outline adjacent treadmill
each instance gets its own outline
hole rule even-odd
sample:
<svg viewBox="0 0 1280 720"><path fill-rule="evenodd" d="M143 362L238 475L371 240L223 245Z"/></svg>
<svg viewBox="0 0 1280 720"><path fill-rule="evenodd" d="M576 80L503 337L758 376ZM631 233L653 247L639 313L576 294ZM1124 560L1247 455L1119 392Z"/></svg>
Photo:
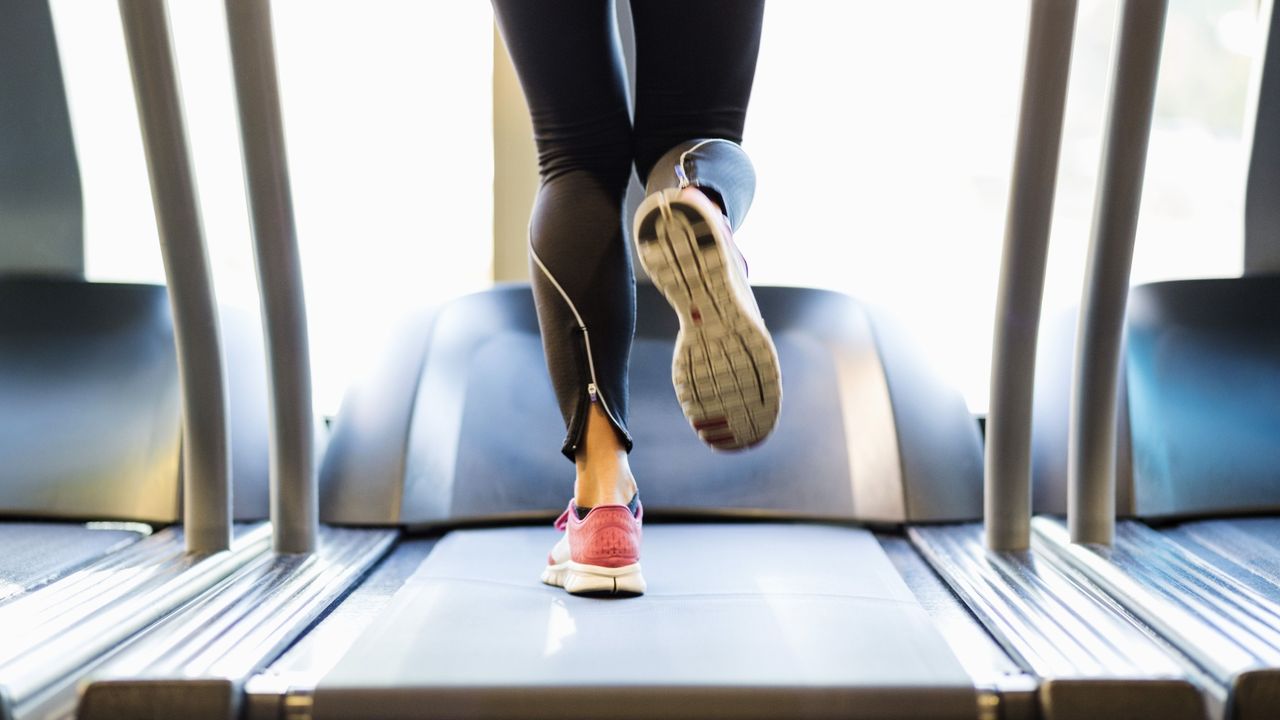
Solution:
<svg viewBox="0 0 1280 720"><path fill-rule="evenodd" d="M1038 310L1075 9L1073 1L1037 0L1033 5L997 336L997 396L988 425L986 505L989 509L983 540L983 441L959 395L934 380L898 329L846 296L821 290L759 288L756 294L786 369L784 415L773 438L751 453L721 456L690 434L669 385L669 361L676 327L656 291L641 285L631 379L633 458L648 511L644 555L652 586L644 597L615 601L573 597L536 581L556 534L548 522L566 503L570 473L558 451L561 427L545 371L529 288L511 285L455 300L424 317L388 354L385 365L347 396L319 471L320 526L313 515L316 485L298 428L309 427L305 327L266 1L228 0L227 9L270 355L273 412L272 507L277 551L238 572L122 649L82 687L78 717L486 717L1203 718L1214 708L1198 669L1086 580L1049 562L1030 544L1030 372L1016 359L1034 356Z"/></svg>
<svg viewBox="0 0 1280 720"><path fill-rule="evenodd" d="M190 215L161 217L170 287L86 282L39 266L0 279L0 518L0 717L41 716L51 708L74 707L76 680L137 632L213 585L266 548L268 530L242 524L232 545L229 478L235 477L235 517L251 519L265 516L266 445L261 344L255 331L228 315L219 330L194 213L194 194L188 194ZM19 246L81 246L79 181L47 3L21 1L6 9L0 64L8 132L0 136L0 176L0 241ZM185 158L180 125L161 129L152 117L145 127L153 182L181 195ZM173 80L169 66L147 82ZM167 173L156 165L167 153L171 166ZM227 438L227 412L237 432ZM152 108L143 96L139 108Z"/></svg>
<svg viewBox="0 0 1280 720"><path fill-rule="evenodd" d="M1226 715L1237 720L1280 716L1280 510L1280 268L1275 210L1280 164L1275 137L1280 116L1280 56L1274 3L1265 3L1261 12L1272 34L1261 67L1246 217L1246 275L1240 278L1171 281L1129 288L1129 277L1159 45L1139 42L1121 50L1143 58L1140 68L1123 80L1132 91L1114 96L1104 172L1074 353L1069 328L1046 348L1037 404L1037 492L1044 511L1069 511L1066 522L1048 516L1035 519L1035 532L1061 563L1106 589L1119 603L1192 659L1207 676L1210 692L1226 700Z"/></svg>

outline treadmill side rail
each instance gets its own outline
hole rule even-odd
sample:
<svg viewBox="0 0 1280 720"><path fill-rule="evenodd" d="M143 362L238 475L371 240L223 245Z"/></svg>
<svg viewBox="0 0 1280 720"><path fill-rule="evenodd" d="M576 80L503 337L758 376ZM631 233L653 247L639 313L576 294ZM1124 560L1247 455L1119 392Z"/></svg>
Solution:
<svg viewBox="0 0 1280 720"><path fill-rule="evenodd" d="M94 675L82 691L77 718L144 717L150 708L163 707L171 717L239 717L244 681L272 661L338 599L342 597L395 542L396 531L321 528L319 552L312 554L266 554L218 587L155 626Z"/></svg>
<svg viewBox="0 0 1280 720"><path fill-rule="evenodd" d="M43 702L52 688L68 689L102 657L140 631L206 591L268 549L270 526L263 524L240 532L231 549L208 555L185 553L182 533L174 529L153 535L59 580L0 606L0 626L7 629L0 651L0 702L14 715L21 715L27 703Z"/></svg>
<svg viewBox="0 0 1280 720"><path fill-rule="evenodd" d="M1027 671L1017 665L990 635L966 605L958 598L905 537L893 535L878 535L878 540L900 575L927 613L936 628L973 681L978 695L979 717L1006 720L1036 720L1041 717L1037 700L1039 681Z"/></svg>
<svg viewBox="0 0 1280 720"><path fill-rule="evenodd" d="M1136 521L1118 523L1115 544L1109 549L1071 543L1062 520L1042 517L1033 522L1034 530L1057 561L1075 569L1095 583L1141 621L1158 632L1211 676L1213 683L1231 691L1227 704L1235 709L1233 718L1274 717L1276 692L1280 691L1280 587L1245 582L1228 574L1180 544ZM1259 700L1264 705L1250 707Z"/></svg>
<svg viewBox="0 0 1280 720"><path fill-rule="evenodd" d="M1192 664L1168 651L1149 633L1120 612L1101 592L1080 584L1043 559L1038 551L988 552L983 543L983 528L977 524L910 528L909 535L915 545L1020 666L1042 680L1039 699L1046 718L1092 720L1104 717L1131 717L1137 707L1145 717L1204 719L1207 710Z"/></svg>

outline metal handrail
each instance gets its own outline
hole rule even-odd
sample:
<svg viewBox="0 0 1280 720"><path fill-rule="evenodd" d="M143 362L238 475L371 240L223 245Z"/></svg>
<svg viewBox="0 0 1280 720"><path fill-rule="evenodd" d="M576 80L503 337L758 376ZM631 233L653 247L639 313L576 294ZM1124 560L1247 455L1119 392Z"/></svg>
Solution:
<svg viewBox="0 0 1280 720"><path fill-rule="evenodd" d="M303 281L292 203L277 77L269 0L225 0L239 118L244 167L253 234L269 371L271 428L270 515L274 530L273 541L276 552L304 553L316 550L318 527L318 497L314 450L314 419L311 394L309 348Z"/></svg>
<svg viewBox="0 0 1280 720"><path fill-rule="evenodd" d="M172 314L182 398L183 443L183 519L188 552L214 552L229 549L231 540L231 506L229 419L227 384L215 297L201 223L164 0L118 0L140 120Z"/></svg>
<svg viewBox="0 0 1280 720"><path fill-rule="evenodd" d="M1035 357L1068 78L1077 4L1075 0L1035 0L1031 6L1021 105L1004 240L993 345L990 400L986 431L984 502L985 542L993 550L1024 550L1030 545L1031 489L1031 428Z"/></svg>
<svg viewBox="0 0 1280 720"><path fill-rule="evenodd" d="M1115 527L1115 498L1116 408L1126 305L1154 104L1167 0L1125 0L1117 26L1107 122L1075 353L1068 451L1068 523L1072 542L1112 544Z"/></svg>

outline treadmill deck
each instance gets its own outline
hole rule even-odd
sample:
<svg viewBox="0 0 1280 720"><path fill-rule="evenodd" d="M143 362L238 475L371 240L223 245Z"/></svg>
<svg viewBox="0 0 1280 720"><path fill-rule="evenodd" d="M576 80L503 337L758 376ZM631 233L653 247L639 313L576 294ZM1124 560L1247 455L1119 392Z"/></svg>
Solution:
<svg viewBox="0 0 1280 720"><path fill-rule="evenodd" d="M365 717L373 706L381 717L677 717L791 715L810 717L940 718L976 716L975 693L970 679L871 533L861 529L806 525L754 524L746 525L652 525L646 529L643 561L650 591L640 599L583 599L538 583L538 573L558 535L551 527L457 531L442 539L377 620L316 688L313 710L317 718Z"/></svg>

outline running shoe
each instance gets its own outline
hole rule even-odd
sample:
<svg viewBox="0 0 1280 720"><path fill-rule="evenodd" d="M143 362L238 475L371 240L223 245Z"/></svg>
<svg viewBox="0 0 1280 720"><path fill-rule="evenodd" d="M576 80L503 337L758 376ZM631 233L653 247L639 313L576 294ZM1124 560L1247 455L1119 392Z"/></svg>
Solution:
<svg viewBox="0 0 1280 720"><path fill-rule="evenodd" d="M715 450L739 450L761 443L773 429L780 413L782 390L777 352L747 281L745 263L734 244L728 220L705 194L674 188L652 194L643 201L635 214L634 235L641 264L655 285L679 316L680 328L673 356L673 383L684 414L701 439Z"/></svg>
<svg viewBox="0 0 1280 720"><path fill-rule="evenodd" d="M571 594L592 595L639 595L644 593L646 584L641 574L639 555L643 511L638 497L629 505L602 505L591 508L582 514L573 501L555 523L555 527L565 533L548 555L548 563L542 574L542 582L563 588Z"/></svg>

